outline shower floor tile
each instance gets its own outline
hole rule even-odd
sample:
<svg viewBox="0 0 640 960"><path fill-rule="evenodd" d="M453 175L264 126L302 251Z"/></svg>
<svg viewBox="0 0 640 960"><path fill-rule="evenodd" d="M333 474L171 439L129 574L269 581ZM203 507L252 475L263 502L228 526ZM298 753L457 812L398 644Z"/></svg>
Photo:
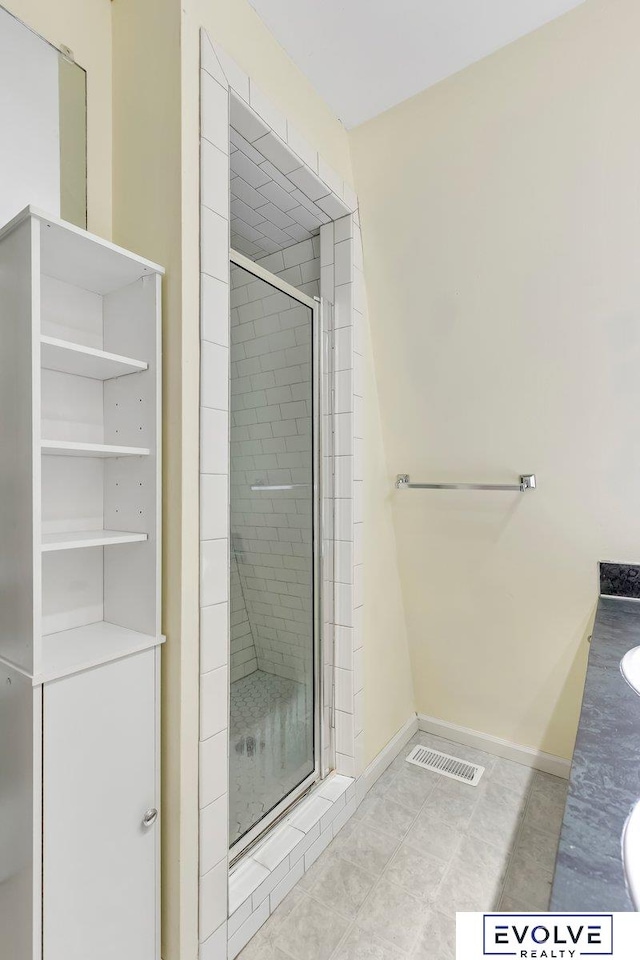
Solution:
<svg viewBox="0 0 640 960"><path fill-rule="evenodd" d="M297 960L455 960L455 910L546 911L568 782L422 732L412 739L371 790L355 814L239 956L239 960L276 957ZM417 743L484 765L486 770L477 788L407 765L405 757ZM331 929L334 939L320 939L317 931Z"/></svg>
<svg viewBox="0 0 640 960"><path fill-rule="evenodd" d="M261 671L255 672L231 684L230 713L230 762L229 831L231 844L252 827L313 770L313 694L304 684Z"/></svg>

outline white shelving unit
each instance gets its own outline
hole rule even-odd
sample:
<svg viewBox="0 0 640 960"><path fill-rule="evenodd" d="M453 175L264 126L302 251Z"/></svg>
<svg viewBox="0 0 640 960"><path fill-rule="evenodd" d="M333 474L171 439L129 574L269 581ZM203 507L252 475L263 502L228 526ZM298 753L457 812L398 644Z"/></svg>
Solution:
<svg viewBox="0 0 640 960"><path fill-rule="evenodd" d="M12 817L10 829L0 831L0 925L11 960L158 960L158 826L153 813L159 802L158 684L160 648L161 516L161 267L30 207L0 230L0 452L0 767L10 800L2 815Z"/></svg>
<svg viewBox="0 0 640 960"><path fill-rule="evenodd" d="M110 444L85 443L69 441L47 440L41 440L41 452L46 455L57 456L66 456L94 458L107 458L131 456L147 456L151 452L149 448L122 446Z"/></svg>
<svg viewBox="0 0 640 960"><path fill-rule="evenodd" d="M85 626L71 629L50 635L43 659L41 676L37 677L38 682L55 679L118 659L129 654L154 647L157 642L155 638L102 621Z"/></svg>
<svg viewBox="0 0 640 960"><path fill-rule="evenodd" d="M148 369L148 363L52 337L41 336L41 364L44 369L100 380L106 380L132 373L137 373Z"/></svg>
<svg viewBox="0 0 640 960"><path fill-rule="evenodd" d="M129 533L120 531L104 530L67 532L43 534L41 548L42 552L83 548L140 542L146 541L149 537L144 533Z"/></svg>

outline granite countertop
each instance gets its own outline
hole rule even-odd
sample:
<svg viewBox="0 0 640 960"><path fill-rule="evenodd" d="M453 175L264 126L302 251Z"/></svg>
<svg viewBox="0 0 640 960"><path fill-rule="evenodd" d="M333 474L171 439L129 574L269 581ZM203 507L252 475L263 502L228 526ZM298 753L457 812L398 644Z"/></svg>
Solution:
<svg viewBox="0 0 640 960"><path fill-rule="evenodd" d="M640 644L640 604L639 600L600 597L592 638L582 707L570 778L570 784L557 857L550 907L550 911L634 911L626 886L621 851L621 841L624 824L631 810L640 797L640 698L626 682L620 671L620 661L628 650Z"/></svg>

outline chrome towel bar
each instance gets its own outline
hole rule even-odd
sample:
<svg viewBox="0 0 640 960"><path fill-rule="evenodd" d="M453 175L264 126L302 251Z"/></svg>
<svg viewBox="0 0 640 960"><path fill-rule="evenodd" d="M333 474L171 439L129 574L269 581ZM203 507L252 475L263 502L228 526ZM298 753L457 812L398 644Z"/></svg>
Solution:
<svg viewBox="0 0 640 960"><path fill-rule="evenodd" d="M395 485L397 489L432 489L455 490L479 490L524 492L535 489L537 485L535 475L520 475L520 484L488 484L466 483L412 483L409 475L401 474L397 476Z"/></svg>

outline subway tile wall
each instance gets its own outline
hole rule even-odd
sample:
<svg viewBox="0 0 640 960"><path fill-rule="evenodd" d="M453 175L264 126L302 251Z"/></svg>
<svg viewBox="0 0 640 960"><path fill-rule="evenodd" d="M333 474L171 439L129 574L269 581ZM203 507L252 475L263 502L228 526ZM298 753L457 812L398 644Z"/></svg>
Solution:
<svg viewBox="0 0 640 960"><path fill-rule="evenodd" d="M259 169L271 177L249 196L258 206L242 205L239 192L234 196L233 219L250 224L252 215L265 218L259 225L264 236L284 222L280 214L296 209L295 226L287 223L287 247L264 257L260 263L311 295L321 294L336 307L324 386L335 393L336 411L322 411L336 456L325 456L322 474L335 485L335 498L328 497L325 511L337 533L326 544L324 628L328 641L325 650L325 706L330 707L335 697L335 731L330 730L329 711L325 712L326 743L336 740L335 776L355 777L362 768L362 334L362 318L365 309L360 236L356 196L229 56L201 33L201 433L200 684L200 960L222 960L235 955L356 807L353 796L330 824L326 812L308 831L304 822L290 828L304 836L302 857L291 852L262 878L262 893L251 896L228 928L228 696L230 680L246 676L260 665L260 639L250 630L247 604L258 600L242 592L250 574L232 551L227 505L230 478L229 437L229 368L235 344L251 341L230 339L229 232L230 228L229 159L230 101L237 135L231 139L236 186L240 188L242 157L262 149ZM250 317L251 301L233 303L238 322L257 337L277 336L259 322L273 313ZM275 383L275 366L273 386L255 385L255 392L291 388L291 400L281 395L277 405L306 403L308 398L294 395L295 381ZM294 471L303 468L297 462L259 461L260 469ZM301 408L291 406L292 420L304 419ZM276 670L276 659L263 656L262 663ZM327 746L323 767L334 766ZM307 454L306 449L287 450L282 455ZM272 428L272 440L296 436L285 433L277 437ZM303 342L282 349L301 350ZM245 347L245 359L251 359L251 347ZM264 448L260 456L278 456ZM295 324L286 331L297 336Z"/></svg>
<svg viewBox="0 0 640 960"><path fill-rule="evenodd" d="M229 608L229 535L227 514L229 462L229 411L228 388L229 348L229 280L228 145L229 99L228 86L208 40L203 39L201 81L201 319L200 500L200 714L199 775L200 841L199 874L199 934L201 960L220 960L227 952L228 876L228 820Z"/></svg>
<svg viewBox="0 0 640 960"><path fill-rule="evenodd" d="M363 708L364 702L363 651L363 613L362 496L363 472L362 458L363 428L363 343L356 331L362 329L365 310L361 237L357 212L321 227L321 296L334 304L333 335L333 378L334 562L334 606L333 619L335 664L329 665L334 684L335 726L335 767L341 773L354 778L363 770L364 756Z"/></svg>
<svg viewBox="0 0 640 960"><path fill-rule="evenodd" d="M257 669L291 680L308 682L311 675L313 616L312 469L313 463L311 317L309 308L234 265L231 271L231 543L232 567L231 626L231 682ZM260 264L309 295L319 295L319 236L259 260ZM300 484L294 490L266 492L251 488L259 485Z"/></svg>
<svg viewBox="0 0 640 960"><path fill-rule="evenodd" d="M230 679L231 683L250 675L258 669L258 662L254 634L240 574L238 559L238 546L234 544L233 532L231 539L230 576Z"/></svg>

